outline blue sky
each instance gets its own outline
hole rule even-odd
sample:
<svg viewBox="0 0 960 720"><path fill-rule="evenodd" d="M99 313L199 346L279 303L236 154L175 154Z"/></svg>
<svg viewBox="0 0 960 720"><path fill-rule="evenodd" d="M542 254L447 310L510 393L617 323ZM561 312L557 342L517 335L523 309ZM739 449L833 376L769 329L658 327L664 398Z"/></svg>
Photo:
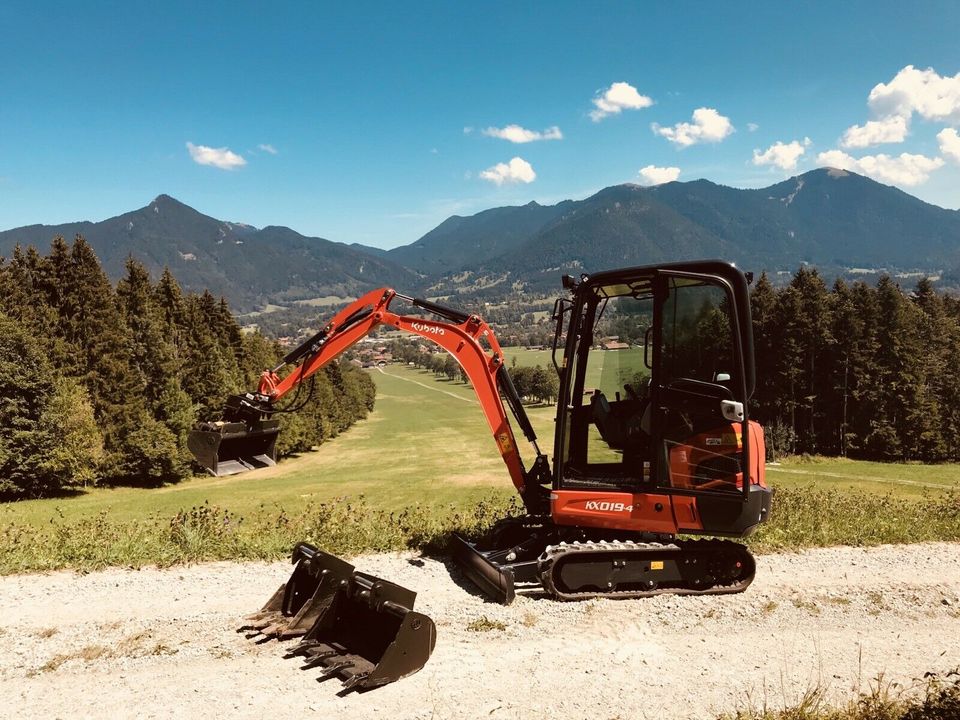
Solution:
<svg viewBox="0 0 960 720"><path fill-rule="evenodd" d="M0 10L0 227L106 218L142 206L164 192L214 217L260 225L285 224L304 234L386 247L412 242L451 214L468 214L503 205L582 198L610 184L704 178L735 187L762 187L824 164L843 165L944 207L960 208L960 2L728 3L724 2L376 3L56 3L4 0Z"/></svg>

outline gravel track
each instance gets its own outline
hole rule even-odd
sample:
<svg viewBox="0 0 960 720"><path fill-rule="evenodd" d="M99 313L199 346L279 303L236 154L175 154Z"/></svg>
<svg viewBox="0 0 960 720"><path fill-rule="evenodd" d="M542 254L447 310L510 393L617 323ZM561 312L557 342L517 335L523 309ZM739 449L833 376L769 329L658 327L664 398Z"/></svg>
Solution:
<svg viewBox="0 0 960 720"><path fill-rule="evenodd" d="M283 660L281 643L254 644L233 631L244 615L258 608L289 573L289 564L217 563L162 570L111 570L83 575L68 572L0 578L0 717L37 718L343 717L348 718L654 718L661 720L708 718L750 702L778 706L818 684L841 700L879 676L908 686L928 671L942 672L960 666L960 545L939 543L864 549L835 548L759 557L756 582L741 595L566 603L522 596L509 608L487 602L441 561L409 555L377 555L355 559L357 567L418 591L418 609L434 618L438 631L437 649L424 669L412 677L368 693L337 697L338 680L317 684L317 671L300 672L296 660ZM466 627L481 616L505 624L505 630L473 631Z"/></svg>

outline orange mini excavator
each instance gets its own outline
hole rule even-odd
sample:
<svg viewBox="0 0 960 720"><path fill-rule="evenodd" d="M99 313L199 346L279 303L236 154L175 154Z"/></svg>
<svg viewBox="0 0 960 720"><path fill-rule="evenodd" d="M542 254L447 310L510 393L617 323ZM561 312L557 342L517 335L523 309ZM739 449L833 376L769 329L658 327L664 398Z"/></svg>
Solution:
<svg viewBox="0 0 960 720"><path fill-rule="evenodd" d="M188 442L199 463L218 476L274 463L280 399L379 325L390 326L432 341L456 358L473 386L498 449L527 512L523 517L504 519L478 544L454 536L452 554L469 579L496 601L510 604L518 590L532 589L563 600L597 597L630 598L666 593L711 594L742 592L754 578L755 561L744 545L717 537L744 537L768 517L772 493L765 483L763 429L749 418L748 405L755 383L748 278L730 263L697 261L614 270L562 279L569 296L556 300L553 360L560 379L552 464L537 446L536 436L508 372L502 350L490 327L479 316L383 288L366 294L336 315L319 332L287 355L278 367L263 374L257 391L229 398L221 421L201 423ZM436 633L431 619L413 611L414 592L362 572L312 546L300 544L294 552L294 574L247 626L262 638L303 637L292 652L359 689L374 687L415 672L429 659ZM533 462L523 464L505 406L534 450ZM397 299L413 305L415 315L401 315L390 308ZM677 539L681 535L707 535L710 539Z"/></svg>

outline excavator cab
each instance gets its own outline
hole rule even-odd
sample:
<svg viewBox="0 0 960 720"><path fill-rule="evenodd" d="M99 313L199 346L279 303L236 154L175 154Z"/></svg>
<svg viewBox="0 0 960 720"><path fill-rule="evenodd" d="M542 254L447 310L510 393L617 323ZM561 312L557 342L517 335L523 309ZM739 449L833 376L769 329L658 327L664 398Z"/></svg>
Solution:
<svg viewBox="0 0 960 720"><path fill-rule="evenodd" d="M673 521L664 522L668 508L681 526L670 530L741 536L761 520L770 497L764 491L762 429L749 421L747 409L755 384L747 280L741 272L728 263L705 261L605 272L565 283L573 292L573 300L558 304L555 356L562 349L561 388L554 454L553 520L560 523L644 529L668 528ZM591 516L599 495L608 491L623 497L604 502L633 508L627 517ZM647 495L661 498L639 513L635 498Z"/></svg>

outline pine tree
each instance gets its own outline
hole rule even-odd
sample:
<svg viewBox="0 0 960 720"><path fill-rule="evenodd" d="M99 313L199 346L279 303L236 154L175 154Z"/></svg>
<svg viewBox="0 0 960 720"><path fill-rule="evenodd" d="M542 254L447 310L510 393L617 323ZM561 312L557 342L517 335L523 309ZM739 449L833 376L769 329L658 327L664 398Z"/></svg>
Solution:
<svg viewBox="0 0 960 720"><path fill-rule="evenodd" d="M166 388L168 379L176 377L178 369L175 349L164 333L164 317L155 304L149 274L145 267L132 257L128 257L125 265L126 275L117 283L116 294L121 314L130 334L130 342L132 366L144 391L149 404L155 404L160 394Z"/></svg>
<svg viewBox="0 0 960 720"><path fill-rule="evenodd" d="M947 394L947 368L953 359L947 352L955 326L946 315L942 300L936 293L930 280L924 277L919 282L914 295L911 315L917 317L914 327L916 352L909 360L913 382L912 403L907 409L905 430L907 455L929 462L942 461L947 457L947 443L943 432L944 418L942 398Z"/></svg>
<svg viewBox="0 0 960 720"><path fill-rule="evenodd" d="M198 407L199 417L205 418L212 417L221 411L225 397L245 389L242 384L242 374L231 349L223 349L210 325L210 309L216 307L209 295L209 304L195 296L187 296L184 303L182 387Z"/></svg>
<svg viewBox="0 0 960 720"><path fill-rule="evenodd" d="M173 343L176 348L183 348L183 339L179 337L181 329L185 327L186 323L183 294L181 288L169 269L165 267L154 291L154 299L163 319L166 332L167 339Z"/></svg>
<svg viewBox="0 0 960 720"><path fill-rule="evenodd" d="M888 276L882 276L877 285L877 341L876 372L872 380L878 390L869 432L865 439L865 447L873 457L889 460L905 458L908 449L905 445L906 411L913 398L910 383L914 379L908 353L914 345L908 305L899 288Z"/></svg>
<svg viewBox="0 0 960 720"><path fill-rule="evenodd" d="M75 370L89 392L98 421L102 427L107 455L105 473L117 481L128 481L124 468L129 467L129 457L140 452L130 439L146 412L143 381L133 367L130 335L118 308L112 287L92 249L81 236L77 236L71 248L69 270L63 289L63 298L60 313L60 334L76 353Z"/></svg>
<svg viewBox="0 0 960 720"><path fill-rule="evenodd" d="M851 411L858 385L861 353L865 334L864 319L857 311L852 293L848 285L842 280L837 280L831 291L831 334L837 341L828 359L828 373L830 389L830 400L825 404L828 420L826 426L827 450L845 457L851 447L856 447L856 435L851 428Z"/></svg>
<svg viewBox="0 0 960 720"><path fill-rule="evenodd" d="M0 496L13 497L50 495L70 486L96 481L100 438L93 420L91 408L79 386L58 376L32 333L21 323L0 314Z"/></svg>
<svg viewBox="0 0 960 720"><path fill-rule="evenodd" d="M153 419L163 423L174 439L176 451L168 466L163 466L165 475L156 471L156 462L148 462L142 467L151 469L147 476L155 479L163 475L163 481L176 481L189 475L190 456L186 444L186 438L195 420L193 406L189 396L179 387L179 363L176 349L166 336L164 315L158 305L146 268L130 256L126 263L126 276L117 284L117 298L121 313L130 333L132 365L143 387L147 408Z"/></svg>

